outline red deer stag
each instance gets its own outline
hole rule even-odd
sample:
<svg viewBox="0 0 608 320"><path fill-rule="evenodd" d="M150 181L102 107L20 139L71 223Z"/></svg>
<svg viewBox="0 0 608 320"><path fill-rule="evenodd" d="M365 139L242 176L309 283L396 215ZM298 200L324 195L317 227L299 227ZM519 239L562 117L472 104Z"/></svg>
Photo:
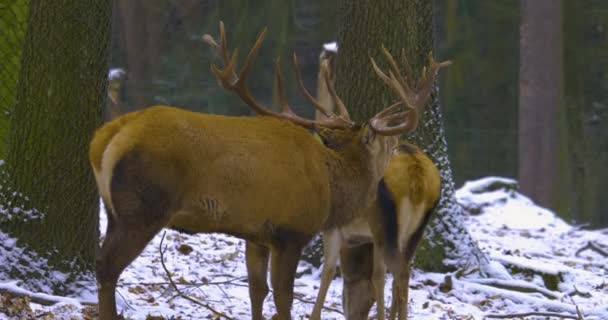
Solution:
<svg viewBox="0 0 608 320"><path fill-rule="evenodd" d="M440 194L440 175L438 170L430 159L416 146L403 141L397 149L395 154L389 161L377 189L376 201L347 225L323 231L324 261L319 292L310 320L319 320L326 294L334 274L341 246L357 245L368 242L374 242L374 262L372 279L377 305L378 319L383 320L385 316L384 305L384 279L387 265L394 278L390 319L394 319L398 312L399 320L407 320L407 307L409 276L409 269L413 254ZM430 67L425 69L419 82L413 82L411 76L407 77L402 76L397 64L387 50L383 48L383 52L392 66L388 76L380 70L372 58L372 65L377 74L393 91L398 97L402 97L407 104L415 107L414 112L420 114L427 102L428 93L420 96L418 101L407 101L406 97L415 97L415 92L431 89L439 69L450 64L449 62L436 63L430 56ZM323 135L323 140L331 147L332 136ZM409 70L404 56L405 69Z"/></svg>
<svg viewBox="0 0 608 320"><path fill-rule="evenodd" d="M332 96L339 112L335 114L324 109L304 88L298 70L297 75L303 94L312 105L327 115L327 119L315 121L297 116L292 112L283 89L278 61L275 74L280 90L281 112L275 112L259 103L251 94L246 84L247 77L265 35L264 29L248 54L238 75L234 72L238 54L228 52L223 24L220 23L220 44L206 34L204 40L217 50L224 64L223 70L212 65L212 70L222 87L235 93L261 116L251 117L226 116L191 112L168 106L156 106L123 115L104 125L96 131L90 146L90 160L99 191L108 211L108 225L105 239L97 256L96 274L98 283L99 314L102 320L116 319L115 290L119 275L140 253L155 234L164 226L191 233L221 232L247 240L247 267L253 319L262 319L262 303L268 292L265 269L269 259L271 266L271 282L278 319L290 319L295 271L302 248L320 230L341 226L351 221L358 207L367 206L373 199L373 190L380 179L400 133L406 132L416 125L411 106L401 103L383 110L362 126L351 121L344 105L332 89ZM332 149L326 147L307 130L317 126L336 131L341 145Z"/></svg>

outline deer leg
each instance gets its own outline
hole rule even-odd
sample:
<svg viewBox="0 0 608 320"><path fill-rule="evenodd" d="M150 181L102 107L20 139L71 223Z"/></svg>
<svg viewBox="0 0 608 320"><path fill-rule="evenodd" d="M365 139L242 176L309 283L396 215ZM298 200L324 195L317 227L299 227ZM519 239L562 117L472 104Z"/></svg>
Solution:
<svg viewBox="0 0 608 320"><path fill-rule="evenodd" d="M389 271L393 276L391 305L390 309L389 318L390 320L394 320L397 318L401 306L400 299L399 299L402 291L403 281L403 275L405 267L404 261L405 261L403 254L398 252L391 254L387 254L385 261Z"/></svg>
<svg viewBox="0 0 608 320"><path fill-rule="evenodd" d="M409 278L410 276L409 267L409 263L401 264L401 266L396 268L390 268L394 278L393 282L391 306L389 318L391 320L400 319L398 320L403 320L407 319L408 305Z"/></svg>
<svg viewBox="0 0 608 320"><path fill-rule="evenodd" d="M397 316L399 305L398 293L399 291L397 280L394 278L391 291L392 292L391 305L390 309L389 320L395 320Z"/></svg>
<svg viewBox="0 0 608 320"><path fill-rule="evenodd" d="M248 282L251 307L252 320L263 320L263 303L269 291L267 280L268 263L269 257L269 252L268 248L256 244L250 241L246 241L246 263L248 274Z"/></svg>
<svg viewBox="0 0 608 320"><path fill-rule="evenodd" d="M113 211L108 210L108 225L105 238L96 258L96 274L98 285L99 314L101 320L113 320L117 319L115 300L115 294L116 284L121 273L141 252L152 238L166 223L169 217L169 203L167 194L164 190L145 178L145 173L138 161L133 161L135 154L129 154L117 163L113 171L111 187Z"/></svg>
<svg viewBox="0 0 608 320"><path fill-rule="evenodd" d="M122 224L120 220L113 223L109 223L104 241L96 258L96 274L98 286L99 315L101 320L113 320L118 318L117 314L115 296L116 284L121 273L141 252L154 235L163 227L159 224L147 226Z"/></svg>
<svg viewBox="0 0 608 320"><path fill-rule="evenodd" d="M342 248L340 253L341 269L343 277L343 307L346 320L367 320L369 312L374 303L373 290L373 285L371 280L373 269L373 244L368 243L355 247L346 247Z"/></svg>
<svg viewBox="0 0 608 320"><path fill-rule="evenodd" d="M406 320L408 316L409 291L410 273L410 268L413 261L415 251L421 238L422 238L424 229L428 222L432 212L433 212L434 208L432 208L425 213L423 220L419 223L418 227L414 233L405 244L405 251L400 254L401 256L395 265L399 266L400 263L402 265L398 269L398 277L396 277L399 283L398 287L399 289L398 295L396 295L399 299L398 307L399 313L398 320ZM421 209L419 208L414 210Z"/></svg>
<svg viewBox="0 0 608 320"><path fill-rule="evenodd" d="M377 304L377 316L378 320L384 320L385 318L384 292L385 282L386 266L383 253L383 248L379 246L373 248L374 258L372 276L372 284L374 288L375 297Z"/></svg>
<svg viewBox="0 0 608 320"><path fill-rule="evenodd" d="M408 316L408 309L409 289L410 271L410 267L409 262L405 268L403 273L403 277L401 280L402 285L401 287L399 299L399 315L398 320L407 320Z"/></svg>
<svg viewBox="0 0 608 320"><path fill-rule="evenodd" d="M335 274L336 265L339 257L341 243L341 239L338 230L331 230L323 233L323 243L324 259L320 286L314 307L309 319L312 320L320 320L322 309L328 289Z"/></svg>
<svg viewBox="0 0 608 320"><path fill-rule="evenodd" d="M293 293L295 274L300 256L303 248L306 242L290 239L285 239L290 236L286 236L282 241L276 241L276 245L271 246L271 282L273 290L273 295L278 316L277 320L291 320L291 308L293 300Z"/></svg>

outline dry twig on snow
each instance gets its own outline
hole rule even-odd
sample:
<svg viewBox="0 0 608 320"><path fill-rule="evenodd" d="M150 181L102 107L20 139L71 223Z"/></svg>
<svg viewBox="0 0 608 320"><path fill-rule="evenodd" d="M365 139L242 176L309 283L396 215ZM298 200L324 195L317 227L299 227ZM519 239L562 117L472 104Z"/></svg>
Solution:
<svg viewBox="0 0 608 320"><path fill-rule="evenodd" d="M164 262L164 252L167 247L163 248L163 242L165 238L166 232L164 232L159 245L160 253L160 258L161 264L164 270L173 289L177 292L179 296L189 301L205 308L212 312L216 315L224 318L230 320L234 320L233 318L219 311L207 304L201 302L181 292L181 291L173 280L170 272L167 268Z"/></svg>

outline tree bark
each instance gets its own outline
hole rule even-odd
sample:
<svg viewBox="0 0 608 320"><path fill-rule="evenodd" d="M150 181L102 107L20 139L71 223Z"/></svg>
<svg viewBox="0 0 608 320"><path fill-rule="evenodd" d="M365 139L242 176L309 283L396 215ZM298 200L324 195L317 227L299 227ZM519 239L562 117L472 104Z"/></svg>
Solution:
<svg viewBox="0 0 608 320"><path fill-rule="evenodd" d="M519 165L518 174L521 191L539 204L555 210L559 208L560 192L560 161L565 158L560 155L559 136L560 107L562 99L562 75L561 2L550 0L522 0L520 4L521 14L520 37L519 132Z"/></svg>
<svg viewBox="0 0 608 320"><path fill-rule="evenodd" d="M390 52L396 53L405 48L408 59L416 74L420 74L422 67L428 63L428 54L433 50L433 2L425 0L394 1L386 0L346 1L342 0L340 4L339 54L337 64L337 91L348 107L353 119L361 121L369 118L392 102L390 93L373 73L369 60L370 55L383 67L387 67L386 59L382 56L380 48L384 45ZM406 138L424 149L440 170L442 178L442 195L435 214L425 234L426 240L421 244L426 250L417 250L416 265L427 270L442 271L471 259L485 264L487 260L471 237L463 223L461 207L456 204L454 196L454 185L447 153L447 147L439 102L435 94L423 117L416 133ZM366 319L372 300L371 272L372 246L344 250L341 255L342 272L344 277L344 300L346 319ZM448 267L447 261L452 262Z"/></svg>
<svg viewBox="0 0 608 320"><path fill-rule="evenodd" d="M608 160L608 133L604 128L608 118L608 92L603 89L608 72L605 68L597 68L595 61L605 61L608 54L604 29L608 24L608 18L604 13L608 8L608 3L599 1L589 2L562 1L562 11L569 13L563 15L563 72L565 128L567 128L566 140L569 164L567 172L571 175L567 184L571 202L567 212L560 212L561 218L579 223L590 223L592 228L608 226L608 216L603 211L608 205L608 198L601 196L608 186L608 170L605 165Z"/></svg>
<svg viewBox="0 0 608 320"><path fill-rule="evenodd" d="M70 272L71 279L45 279L46 270L19 270L21 279L41 278L36 283L45 282L55 289L55 293L62 294L66 283L76 278L80 271L92 271L98 240L98 197L88 160L88 144L95 129L100 123L106 95L112 0L76 1L61 0L53 1L31 0L28 27L24 42L22 64L16 104L12 110L8 146L7 169L2 197L4 208L10 208L10 214L5 215L0 227L19 240L18 244L34 251L40 257L46 258L51 268Z"/></svg>
<svg viewBox="0 0 608 320"><path fill-rule="evenodd" d="M4 5L0 6L0 61L2 61L2 66L0 69L0 159L5 159L6 155L6 139L10 124L8 113L11 107L15 102L20 67L21 51L24 36L27 26L28 4L27 0L14 0Z"/></svg>

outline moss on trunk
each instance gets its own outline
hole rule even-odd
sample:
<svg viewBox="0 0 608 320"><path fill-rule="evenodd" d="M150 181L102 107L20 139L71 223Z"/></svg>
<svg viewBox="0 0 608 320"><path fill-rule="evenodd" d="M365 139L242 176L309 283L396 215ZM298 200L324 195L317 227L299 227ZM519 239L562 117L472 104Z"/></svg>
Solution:
<svg viewBox="0 0 608 320"><path fill-rule="evenodd" d="M0 227L18 239L20 244L30 248L39 255L47 257L51 267L76 273L82 270L93 270L95 253L98 240L98 197L88 161L88 145L94 129L101 123L102 108L105 102L108 70L107 59L110 40L110 22L112 2L103 0L89 1L51 1L31 0L30 5L30 14L24 43L17 102L11 112L11 125L8 138L7 183L11 190L4 189L3 199L5 207L19 207L25 210L34 209L42 213L42 219L3 219Z"/></svg>

